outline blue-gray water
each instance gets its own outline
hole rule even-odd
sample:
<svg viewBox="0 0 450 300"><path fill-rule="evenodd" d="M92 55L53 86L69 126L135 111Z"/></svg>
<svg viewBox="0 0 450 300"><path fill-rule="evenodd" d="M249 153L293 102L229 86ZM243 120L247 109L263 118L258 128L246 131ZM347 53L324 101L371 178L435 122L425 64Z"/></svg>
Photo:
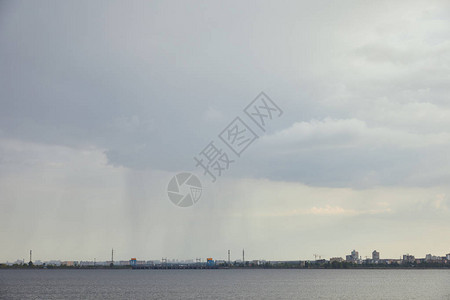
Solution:
<svg viewBox="0 0 450 300"><path fill-rule="evenodd" d="M0 270L0 299L207 299L324 299L450 299L450 270L250 270L245 270Z"/></svg>

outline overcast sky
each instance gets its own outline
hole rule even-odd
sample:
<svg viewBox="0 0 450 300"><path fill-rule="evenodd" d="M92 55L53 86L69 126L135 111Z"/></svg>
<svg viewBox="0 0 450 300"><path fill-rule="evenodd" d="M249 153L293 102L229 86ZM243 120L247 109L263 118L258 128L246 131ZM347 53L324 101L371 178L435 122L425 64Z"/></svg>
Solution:
<svg viewBox="0 0 450 300"><path fill-rule="evenodd" d="M445 1L198 1L0 1L0 195L0 262L26 258L31 248L35 259L108 260L114 247L117 259L206 258L225 259L230 248L233 260L240 258L244 247L247 259L313 259L314 252L325 257L344 256L356 248L364 258L376 248L384 259L409 253L423 258L428 253L443 255L450 252L450 5ZM263 90L285 113L268 124L267 129L230 167L214 184L196 168L193 158L222 131ZM204 188L200 202L189 208L176 207L167 197L168 180L181 171L197 172Z"/></svg>

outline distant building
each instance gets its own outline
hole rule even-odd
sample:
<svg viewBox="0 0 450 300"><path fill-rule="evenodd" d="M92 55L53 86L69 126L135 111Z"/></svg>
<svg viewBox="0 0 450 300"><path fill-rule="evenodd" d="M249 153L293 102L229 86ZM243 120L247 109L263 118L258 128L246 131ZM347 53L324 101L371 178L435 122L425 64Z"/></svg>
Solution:
<svg viewBox="0 0 450 300"><path fill-rule="evenodd" d="M253 266L257 266L260 265L260 261L258 260L254 260L249 263ZM217 261L216 262L217 264Z"/></svg>
<svg viewBox="0 0 450 300"><path fill-rule="evenodd" d="M46 265L53 266L59 266L61 265L61 261L57 260L53 260L46 262Z"/></svg>
<svg viewBox="0 0 450 300"><path fill-rule="evenodd" d="M357 261L359 257L359 252L355 250L354 249L351 253L351 255L355 261Z"/></svg>
<svg viewBox="0 0 450 300"><path fill-rule="evenodd" d="M214 258L207 258L207 266L214 266L215 264L214 260L212 259Z"/></svg>
<svg viewBox="0 0 450 300"><path fill-rule="evenodd" d="M194 262L194 260L192 259L187 259L183 261L184 263L189 264L193 264Z"/></svg>
<svg viewBox="0 0 450 300"><path fill-rule="evenodd" d="M318 264L322 264L326 263L326 259L318 259L320 260L315 260L315 263Z"/></svg>
<svg viewBox="0 0 450 300"><path fill-rule="evenodd" d="M60 263L62 264L60 265L67 266L75 266L75 262L73 261L64 261Z"/></svg>
<svg viewBox="0 0 450 300"><path fill-rule="evenodd" d="M41 260L35 260L34 263L34 265L40 266L44 264L43 263Z"/></svg>
<svg viewBox="0 0 450 300"><path fill-rule="evenodd" d="M443 258L438 256L430 255L432 254L427 254L425 258L425 261L428 262L442 262Z"/></svg>
<svg viewBox="0 0 450 300"><path fill-rule="evenodd" d="M331 258L330 259L330 263L335 262L335 261L338 262L342 262L345 260L341 257L333 257Z"/></svg>
<svg viewBox="0 0 450 300"><path fill-rule="evenodd" d="M425 262L425 259L423 258L418 259L420 258L416 258L415 261L416 264L420 264Z"/></svg>
<svg viewBox="0 0 450 300"><path fill-rule="evenodd" d="M407 255L403 255L402 263L414 263L416 261L414 256L413 255L405 254Z"/></svg>
<svg viewBox="0 0 450 300"><path fill-rule="evenodd" d="M143 260L138 260L135 258L131 258L129 262L129 265L134 266L141 266L146 265L146 262Z"/></svg>
<svg viewBox="0 0 450 300"><path fill-rule="evenodd" d="M450 253L448 254L446 254L446 258L449 262L450 260Z"/></svg>
<svg viewBox="0 0 450 300"><path fill-rule="evenodd" d="M380 258L380 253L378 251L374 250L372 253L372 260L374 261L378 261Z"/></svg>
<svg viewBox="0 0 450 300"><path fill-rule="evenodd" d="M359 260L359 255L358 251L354 250L353 250L350 255L347 255L346 257L346 261L349 262L357 263Z"/></svg>
<svg viewBox="0 0 450 300"><path fill-rule="evenodd" d="M119 265L122 266L129 266L130 265L130 261L119 261Z"/></svg>
<svg viewBox="0 0 450 300"><path fill-rule="evenodd" d="M219 265L225 265L227 262L224 260L216 260L216 264Z"/></svg>

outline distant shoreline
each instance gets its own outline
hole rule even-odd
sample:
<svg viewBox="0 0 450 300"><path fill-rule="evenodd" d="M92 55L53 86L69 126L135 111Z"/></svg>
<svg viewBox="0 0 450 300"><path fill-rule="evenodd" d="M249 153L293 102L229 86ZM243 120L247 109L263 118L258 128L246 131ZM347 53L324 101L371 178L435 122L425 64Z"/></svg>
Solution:
<svg viewBox="0 0 450 300"><path fill-rule="evenodd" d="M233 267L214 267L192 266L149 266L141 267L119 266L112 266L114 267L104 266L71 267L65 266L16 266L0 265L0 270L75 270L246 270L244 269L253 270L259 270L257 269L266 270L425 270L429 269L436 270L450 270L450 266L375 266L355 266L344 268L320 267L300 267L296 266L286 267L256 267L258 266L246 267L239 266Z"/></svg>

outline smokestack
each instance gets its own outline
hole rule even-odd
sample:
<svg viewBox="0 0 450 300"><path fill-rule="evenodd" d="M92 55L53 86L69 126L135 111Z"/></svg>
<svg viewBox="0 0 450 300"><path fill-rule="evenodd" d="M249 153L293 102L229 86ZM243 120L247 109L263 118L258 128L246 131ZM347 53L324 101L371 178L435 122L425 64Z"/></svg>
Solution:
<svg viewBox="0 0 450 300"><path fill-rule="evenodd" d="M245 267L245 255L244 248L242 253L243 257L243 264Z"/></svg>
<svg viewBox="0 0 450 300"><path fill-rule="evenodd" d="M230 250L228 250L228 264L230 264Z"/></svg>

